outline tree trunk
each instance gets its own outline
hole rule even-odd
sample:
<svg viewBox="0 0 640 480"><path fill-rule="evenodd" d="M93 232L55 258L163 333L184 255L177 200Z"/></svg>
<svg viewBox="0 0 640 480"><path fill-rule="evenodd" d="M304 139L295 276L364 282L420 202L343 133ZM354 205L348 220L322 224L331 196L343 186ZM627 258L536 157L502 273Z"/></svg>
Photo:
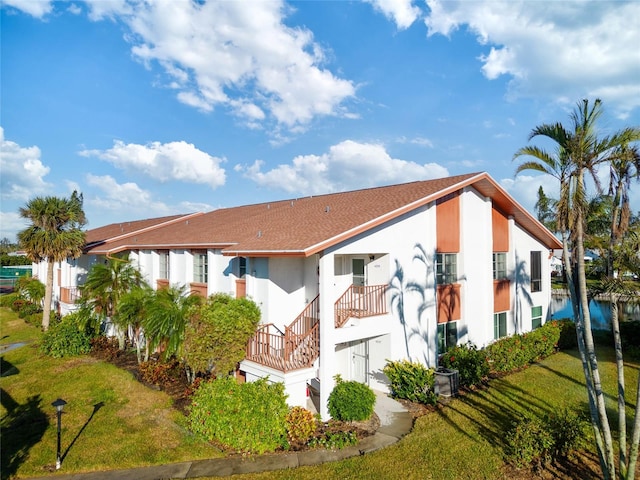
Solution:
<svg viewBox="0 0 640 480"><path fill-rule="evenodd" d="M638 384L636 398L636 406L633 430L632 439L632 443L630 449L628 467L627 474L628 480L632 480L634 477L639 450L640 440L640 372L638 378Z"/></svg>
<svg viewBox="0 0 640 480"><path fill-rule="evenodd" d="M625 391L624 364L618 314L619 310L617 300L614 293L610 293L611 313L611 318L616 360L618 388L618 418L619 440L619 468L621 478L626 478L627 474L627 464L626 423L625 400Z"/></svg>
<svg viewBox="0 0 640 480"><path fill-rule="evenodd" d="M587 292L584 253L584 221L581 208L577 209L575 248L576 246L577 275L581 313L584 329L585 351L589 362L590 374L593 384L599 423L593 427L601 431L604 442L604 455L605 463L603 473L605 480L615 478L615 464L613 444L606 410L604 394L601 381L593 337Z"/></svg>
<svg viewBox="0 0 640 480"><path fill-rule="evenodd" d="M45 287L45 295L43 309L42 328L45 332L49 329L52 305L53 289L54 267L54 262L47 258L47 275Z"/></svg>

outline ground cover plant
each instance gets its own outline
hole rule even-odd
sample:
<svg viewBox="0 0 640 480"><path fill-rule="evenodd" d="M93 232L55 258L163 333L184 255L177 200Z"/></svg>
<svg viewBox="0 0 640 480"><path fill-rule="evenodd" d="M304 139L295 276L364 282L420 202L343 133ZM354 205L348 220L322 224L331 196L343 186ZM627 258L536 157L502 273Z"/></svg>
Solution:
<svg viewBox="0 0 640 480"><path fill-rule="evenodd" d="M0 408L2 447L0 460L3 478L45 475L53 470L56 458L56 415L51 403L59 397L67 401L62 418L62 437L63 469L65 473L133 467L223 456L221 451L187 431L183 424L184 416L173 407L171 398L167 393L149 388L140 383L127 371L87 355L61 358L53 358L40 352L41 328L30 325L7 308L0 308L0 324L3 338L2 343L25 342L23 346L2 353L2 377L0 381Z"/></svg>

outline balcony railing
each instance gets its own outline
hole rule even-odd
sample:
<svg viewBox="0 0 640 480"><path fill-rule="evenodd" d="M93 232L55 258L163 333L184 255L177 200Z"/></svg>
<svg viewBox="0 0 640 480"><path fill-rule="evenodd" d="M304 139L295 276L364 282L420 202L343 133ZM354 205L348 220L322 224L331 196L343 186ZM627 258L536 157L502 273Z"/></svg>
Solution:
<svg viewBox="0 0 640 480"><path fill-rule="evenodd" d="M60 287L60 301L67 304L74 304L78 302L81 298L81 291L79 287Z"/></svg>
<svg viewBox="0 0 640 480"><path fill-rule="evenodd" d="M343 326L349 318L363 318L371 316L382 315L387 314L386 285L359 286L353 285L335 302L335 327L339 328Z"/></svg>

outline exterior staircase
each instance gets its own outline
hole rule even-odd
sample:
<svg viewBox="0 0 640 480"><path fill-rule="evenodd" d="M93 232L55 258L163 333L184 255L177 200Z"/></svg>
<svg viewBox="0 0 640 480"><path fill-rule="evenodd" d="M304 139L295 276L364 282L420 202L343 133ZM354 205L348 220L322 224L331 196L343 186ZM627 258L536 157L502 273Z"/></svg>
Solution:
<svg viewBox="0 0 640 480"><path fill-rule="evenodd" d="M283 332L272 323L261 325L254 336L248 341L246 359L286 373L291 371L313 367L314 362L319 358L320 350L320 312L319 295L307 305L303 311ZM351 318L361 318L378 315L383 315L387 313L386 291L387 285L361 286L355 286L351 285L335 303L334 311L335 327L340 328Z"/></svg>

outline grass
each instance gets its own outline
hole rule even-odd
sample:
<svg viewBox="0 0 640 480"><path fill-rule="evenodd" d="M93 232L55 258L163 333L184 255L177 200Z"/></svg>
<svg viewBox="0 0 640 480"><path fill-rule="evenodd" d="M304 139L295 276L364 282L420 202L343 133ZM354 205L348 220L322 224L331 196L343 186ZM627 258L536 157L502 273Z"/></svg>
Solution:
<svg viewBox="0 0 640 480"><path fill-rule="evenodd" d="M165 393L149 389L135 380L132 375L109 364L84 356L68 359L53 359L40 354L37 347L41 336L40 329L28 325L8 309L2 308L0 314L3 342L32 341L28 345L6 352L3 356L3 376L0 381L2 430L2 478L41 475L51 471L56 458L56 414L51 404L58 396L67 401L62 418L62 443L64 473L133 467L223 456L220 451L189 433L182 425L182 415L171 407L171 400Z"/></svg>
<svg viewBox="0 0 640 480"><path fill-rule="evenodd" d="M2 397L2 475L12 467L19 476L47 474L55 460L55 412L49 404L59 396L68 401L63 418L63 450L69 450L63 462L64 473L140 466L222 456L220 452L190 435L182 427L180 415L172 409L167 395L143 387L128 374L109 364L98 362L89 357L55 360L39 354L34 344L5 353L5 360L15 366L19 372L1 379ZM530 478L531 472L519 472L509 468L504 459L504 434L515 417L525 412L542 414L568 407L588 411L582 370L576 351L559 353L523 371L493 380L488 388L464 394L440 408L417 419L413 431L395 445L373 453L339 462L288 470L233 476L234 480L297 479L409 479L434 480L519 479ZM599 478L593 448L582 455L556 468L552 474L538 478L581 478L585 480ZM609 418L616 437L616 378L612 349L603 347L598 355L610 414ZM15 338L38 340L38 329L28 326L5 308L0 311L3 343ZM626 367L628 425L632 422L639 369L638 363L631 363ZM12 452L19 459L7 464L8 450L15 444L23 448ZM23 425L29 425L29 435L20 436ZM31 329L27 336L23 329Z"/></svg>

